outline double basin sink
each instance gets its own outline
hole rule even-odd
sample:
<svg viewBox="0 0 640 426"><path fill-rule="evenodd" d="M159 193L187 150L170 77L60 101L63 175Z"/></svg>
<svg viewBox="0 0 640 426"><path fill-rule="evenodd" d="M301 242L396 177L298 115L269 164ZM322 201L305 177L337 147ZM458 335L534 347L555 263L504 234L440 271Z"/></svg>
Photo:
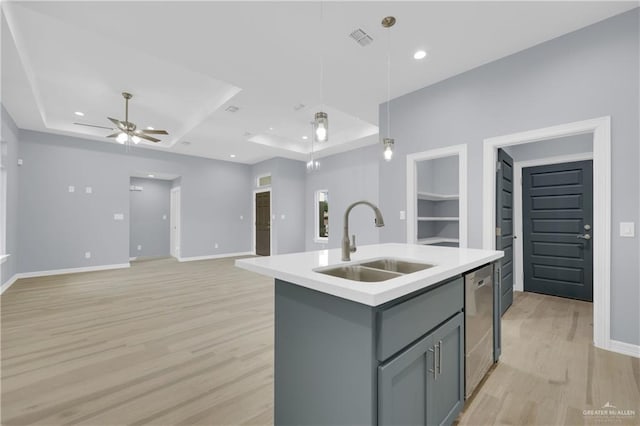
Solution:
<svg viewBox="0 0 640 426"><path fill-rule="evenodd" d="M433 267L436 265L401 260L392 258L382 258L384 259L367 260L354 264L335 266L325 268L315 269L315 272L354 281L365 282L377 282L384 281L404 275L416 272Z"/></svg>

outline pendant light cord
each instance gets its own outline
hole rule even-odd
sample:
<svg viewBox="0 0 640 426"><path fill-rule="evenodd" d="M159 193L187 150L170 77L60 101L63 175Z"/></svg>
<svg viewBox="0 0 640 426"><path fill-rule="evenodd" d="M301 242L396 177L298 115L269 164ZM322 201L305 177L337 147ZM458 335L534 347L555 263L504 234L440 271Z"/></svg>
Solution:
<svg viewBox="0 0 640 426"><path fill-rule="evenodd" d="M388 46L387 51L387 115L387 138L389 138L391 133L390 122L390 111L391 89L391 45L390 34L391 28L387 28L388 32L387 42Z"/></svg>
<svg viewBox="0 0 640 426"><path fill-rule="evenodd" d="M323 43L323 29L324 27L323 22L324 18L323 13L323 1L321 0L320 3L320 32L319 30L320 38L319 43L320 65L320 101L321 111L324 111L324 100L323 96L324 76L324 66Z"/></svg>

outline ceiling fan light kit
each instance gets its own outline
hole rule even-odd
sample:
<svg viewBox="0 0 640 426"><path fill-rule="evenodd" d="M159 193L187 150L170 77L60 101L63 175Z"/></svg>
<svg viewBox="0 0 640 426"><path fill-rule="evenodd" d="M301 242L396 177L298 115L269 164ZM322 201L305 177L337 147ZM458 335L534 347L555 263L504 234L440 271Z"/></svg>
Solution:
<svg viewBox="0 0 640 426"><path fill-rule="evenodd" d="M125 100L125 120L123 121L110 117L106 117L117 127L113 128L96 125L80 123L74 123L72 124L90 127L101 128L117 131L106 136L108 138L115 138L118 143L123 144L130 142L136 144L140 143L143 139L154 143L161 142L161 140L149 135L168 135L167 130L156 130L151 128L143 129L138 129L135 123L129 121L128 114L129 106L128 108L129 101L134 96L128 92L122 92L122 95Z"/></svg>

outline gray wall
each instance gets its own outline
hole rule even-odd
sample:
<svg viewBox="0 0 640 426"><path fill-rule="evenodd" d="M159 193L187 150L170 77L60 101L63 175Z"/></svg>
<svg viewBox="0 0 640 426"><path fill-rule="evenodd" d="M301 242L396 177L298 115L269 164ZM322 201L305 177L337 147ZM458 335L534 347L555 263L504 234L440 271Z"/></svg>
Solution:
<svg viewBox="0 0 640 426"><path fill-rule="evenodd" d="M340 247L343 231L343 216L346 209L351 203L361 200L366 200L379 205L379 169L386 167L389 163L379 161L382 157L382 147L377 145L318 159L321 168L308 174L306 184L306 225L305 238L307 250L314 250ZM368 206L357 206L352 210L349 221L350 229L350 234L356 234L358 245L379 243L378 230L374 225L374 213ZM328 190L329 206L329 236L327 244L314 242L315 210L315 191L324 189ZM394 212L382 210L386 224ZM404 192L404 185L397 189Z"/></svg>
<svg viewBox="0 0 640 426"><path fill-rule="evenodd" d="M459 193L459 156L449 156L435 159L421 161L417 163L416 169L417 173L417 186L419 191L446 195Z"/></svg>
<svg viewBox="0 0 640 426"><path fill-rule="evenodd" d="M129 187L131 174L137 171L165 173L181 176L182 228L181 254L183 258L250 251L250 228L240 216L247 218L251 211L250 199L246 195L251 176L249 166L226 162L166 153L138 148L127 149L123 146L63 136L20 130L19 135L20 154L25 164L19 168L19 214L18 272L27 272L79 267L129 263ZM124 213L124 221L114 221L114 213ZM68 185L75 185L76 192L68 193ZM84 253L91 251L92 259L85 259ZM92 194L84 193L87 186L92 186Z"/></svg>
<svg viewBox="0 0 640 426"><path fill-rule="evenodd" d="M130 181L131 185L142 187L142 191L130 191L130 257L165 257L170 255L170 193L173 182L165 180L136 178L132 177ZM137 246L141 246L140 251Z"/></svg>
<svg viewBox="0 0 640 426"><path fill-rule="evenodd" d="M1 139L6 150L6 157L2 158L3 165L7 168L7 212L6 223L6 252L11 255L0 267L1 271L0 278L0 284L4 284L17 272L18 236L17 232L18 226L18 168L17 164L18 156L18 130L12 118L0 103L1 115Z"/></svg>
<svg viewBox="0 0 640 426"><path fill-rule="evenodd" d="M593 152L593 134L583 134L579 135L547 140L538 142L506 147L505 151L516 161L524 161L571 154Z"/></svg>
<svg viewBox="0 0 640 426"><path fill-rule="evenodd" d="M464 143L468 144L469 218L469 247L482 247L482 139L506 134L604 116L612 116L612 224L611 333L613 339L640 345L640 280L638 239L618 237L618 224L622 221L640 222L638 157L639 153L639 8L626 13L483 66L391 101L390 109L396 149L395 160L380 168L380 202L388 224L380 232L381 242L405 241L405 223L397 218L398 211L405 209L405 176L405 154ZM386 134L386 105L380 105L380 134Z"/></svg>
<svg viewBox="0 0 640 426"><path fill-rule="evenodd" d="M250 196L253 197L253 190L257 190L257 177L266 174L271 174L272 178L271 182L272 224L271 231L272 243L272 254L280 254L305 251L305 236L303 232L305 216L305 189L306 169L305 162L281 158L274 158L256 164L251 167L252 181ZM249 217L249 221L253 221L253 211ZM254 200L250 199L252 204Z"/></svg>

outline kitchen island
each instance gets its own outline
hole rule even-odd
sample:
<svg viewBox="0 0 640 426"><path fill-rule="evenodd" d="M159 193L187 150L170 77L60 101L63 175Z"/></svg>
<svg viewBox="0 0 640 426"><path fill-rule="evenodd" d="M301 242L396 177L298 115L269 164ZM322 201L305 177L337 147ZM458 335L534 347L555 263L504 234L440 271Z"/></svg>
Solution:
<svg viewBox="0 0 640 426"><path fill-rule="evenodd" d="M236 266L275 278L275 371L274 375L275 425L340 424L452 424L464 404L464 295L463 274L500 260L503 252L403 244L379 244L359 247L349 263L341 261L341 250L336 249L236 260ZM363 265L376 265L390 259L407 265L424 264L424 270L393 272L387 276ZM360 268L382 281L364 282L330 275L335 268L349 269ZM495 315L494 331L494 360L499 356L499 316ZM499 265L495 270L495 282L499 283ZM493 304L499 303L497 284Z"/></svg>

